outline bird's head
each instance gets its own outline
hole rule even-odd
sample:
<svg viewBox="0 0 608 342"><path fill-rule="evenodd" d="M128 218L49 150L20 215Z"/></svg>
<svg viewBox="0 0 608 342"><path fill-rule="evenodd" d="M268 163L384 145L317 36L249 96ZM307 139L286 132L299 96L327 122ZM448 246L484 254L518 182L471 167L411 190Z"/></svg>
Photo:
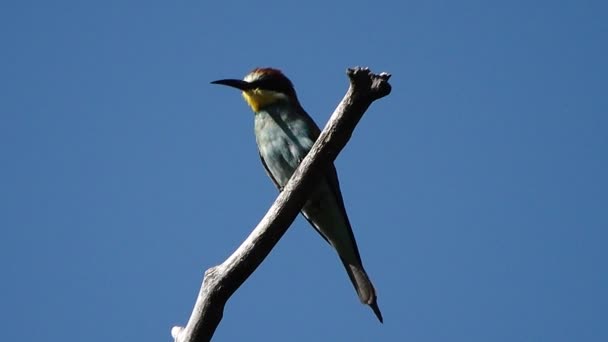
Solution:
<svg viewBox="0 0 608 342"><path fill-rule="evenodd" d="M297 105L297 98L294 87L291 82L280 70L271 68L256 68L246 75L243 80L231 79L224 79L211 82L213 84L220 84L236 88L241 90L244 98L255 113L264 107L272 104L278 101L292 101Z"/></svg>

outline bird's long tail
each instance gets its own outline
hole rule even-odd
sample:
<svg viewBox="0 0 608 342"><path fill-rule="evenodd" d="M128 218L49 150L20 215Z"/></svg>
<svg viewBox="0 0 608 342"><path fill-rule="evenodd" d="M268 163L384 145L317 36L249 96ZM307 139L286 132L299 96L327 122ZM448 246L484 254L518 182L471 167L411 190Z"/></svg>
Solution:
<svg viewBox="0 0 608 342"><path fill-rule="evenodd" d="M342 261L352 283L356 290L361 302L370 306L376 316L381 323L383 322L383 318L377 303L377 298L374 286L369 278L362 265L355 265L342 260Z"/></svg>

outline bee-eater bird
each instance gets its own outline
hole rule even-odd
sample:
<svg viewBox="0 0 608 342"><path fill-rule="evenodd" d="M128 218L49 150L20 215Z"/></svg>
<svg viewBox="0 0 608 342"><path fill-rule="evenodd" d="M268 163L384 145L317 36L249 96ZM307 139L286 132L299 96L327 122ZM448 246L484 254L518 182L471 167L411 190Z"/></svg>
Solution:
<svg viewBox="0 0 608 342"><path fill-rule="evenodd" d="M254 127L256 140L261 160L268 174L279 190L283 189L299 164L305 157L320 134L320 129L301 106L291 81L278 70L271 68L256 68L242 80L232 79L218 80L210 83L225 85L239 89L254 113ZM316 230L337 252L362 303L370 306L381 323L383 319L377 301L375 289L363 266L355 239L345 208L335 167L333 162L321 178L301 210L302 214Z"/></svg>

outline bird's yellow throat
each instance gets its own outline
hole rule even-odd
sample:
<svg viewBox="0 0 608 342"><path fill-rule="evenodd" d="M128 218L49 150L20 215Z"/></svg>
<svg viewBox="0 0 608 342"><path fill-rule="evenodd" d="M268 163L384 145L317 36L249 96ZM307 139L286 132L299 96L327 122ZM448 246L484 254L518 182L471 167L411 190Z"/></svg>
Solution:
<svg viewBox="0 0 608 342"><path fill-rule="evenodd" d="M262 108L279 100L286 96L278 92L268 90L256 89L244 91L242 93L244 98L248 104L254 112L258 112Z"/></svg>

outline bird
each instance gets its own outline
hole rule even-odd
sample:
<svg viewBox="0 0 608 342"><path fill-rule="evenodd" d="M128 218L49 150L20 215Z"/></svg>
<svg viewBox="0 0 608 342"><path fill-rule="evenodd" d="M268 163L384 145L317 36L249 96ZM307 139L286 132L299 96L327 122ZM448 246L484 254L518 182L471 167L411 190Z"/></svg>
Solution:
<svg viewBox="0 0 608 342"><path fill-rule="evenodd" d="M319 136L321 131L317 125L301 106L292 83L279 69L265 67L254 69L242 79L221 79L210 83L236 88L241 91L246 102L254 113L254 132L260 158L267 173L277 188L282 191L299 164L307 154ZM322 175L300 212L312 226L336 251L362 303L370 306L379 321L384 322L377 301L376 291L363 265L352 228L348 218L340 188L337 171L332 162L330 166Z"/></svg>

